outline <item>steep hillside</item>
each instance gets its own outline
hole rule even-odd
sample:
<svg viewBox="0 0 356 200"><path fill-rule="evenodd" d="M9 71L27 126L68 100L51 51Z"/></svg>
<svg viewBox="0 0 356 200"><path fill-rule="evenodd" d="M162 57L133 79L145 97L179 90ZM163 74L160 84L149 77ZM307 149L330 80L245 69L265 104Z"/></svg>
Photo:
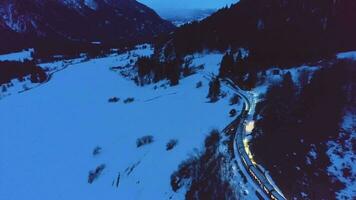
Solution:
<svg viewBox="0 0 356 200"><path fill-rule="evenodd" d="M283 65L288 65L303 62L342 50L354 49L356 46L356 39L354 36L356 33L356 14L354 11L356 8L356 2L351 0L329 0L325 1L315 0L301 0L297 1L285 0L242 0L229 8L222 9L200 23L193 23L182 27L173 34L162 38L158 41L158 45L166 55L183 55L207 49L214 50L225 50L229 48L235 49L241 47L249 49L253 60L259 64L266 65L278 64Z"/></svg>
<svg viewBox="0 0 356 200"><path fill-rule="evenodd" d="M0 2L0 34L6 36L0 38L2 45L1 49L2 51L18 47L26 47L36 45L40 42L45 45L58 43L63 45L63 41L81 43L99 42L119 45L131 42L136 42L149 39L158 34L172 30L174 26L168 22L163 20L152 10L144 5L132 0L109 0L101 1L93 0L89 1L73 0L42 0L28 1L6 0Z"/></svg>
<svg viewBox="0 0 356 200"><path fill-rule="evenodd" d="M355 116L355 87L353 75L355 71L356 61L330 59L327 64L322 64L320 69L314 73L309 73L307 67L298 74L287 72L281 73L281 79L272 83L258 105L255 115L255 128L252 134L254 138L251 143L256 162L262 164L269 172L288 199L352 199L356 192L352 190L355 174L355 170L351 160L353 146L351 142L355 142L355 130L352 124Z"/></svg>

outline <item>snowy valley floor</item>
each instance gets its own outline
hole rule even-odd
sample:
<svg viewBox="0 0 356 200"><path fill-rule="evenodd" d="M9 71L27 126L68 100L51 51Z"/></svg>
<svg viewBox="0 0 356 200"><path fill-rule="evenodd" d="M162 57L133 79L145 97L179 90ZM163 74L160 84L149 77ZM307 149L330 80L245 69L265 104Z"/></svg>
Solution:
<svg viewBox="0 0 356 200"><path fill-rule="evenodd" d="M194 60L194 65L205 64L205 70L181 80L180 85L175 87L160 87L161 83L144 87L138 87L131 81L110 70L110 67L125 66L135 54L148 55L153 52L149 49L141 49L128 54L107 57L74 64L55 74L50 81L24 93L10 95L0 100L0 119L1 123L0 146L0 195L2 199L10 200L25 199L108 199L167 199L171 197L181 199L183 194L173 194L170 184L170 177L181 162L194 152L194 148L200 149L207 134L213 128L222 129L233 120L229 115L230 107L228 97L214 104L207 102L208 80L204 77L206 73L217 72L222 54L209 54ZM94 170L101 164L105 165L103 172L92 184L88 184L88 175L90 170ZM154 143L136 148L136 139L146 135L153 135ZM166 151L166 143L172 139L178 140L178 145L171 151ZM107 103L110 97L117 97L121 100L116 103ZM97 156L92 153L96 146L102 149ZM129 97L135 98L132 103L122 103ZM204 84L201 88L196 88L196 83L200 81ZM117 175L120 174L120 181L116 188ZM51 68L56 64L46 64ZM232 91L226 91L231 97Z"/></svg>

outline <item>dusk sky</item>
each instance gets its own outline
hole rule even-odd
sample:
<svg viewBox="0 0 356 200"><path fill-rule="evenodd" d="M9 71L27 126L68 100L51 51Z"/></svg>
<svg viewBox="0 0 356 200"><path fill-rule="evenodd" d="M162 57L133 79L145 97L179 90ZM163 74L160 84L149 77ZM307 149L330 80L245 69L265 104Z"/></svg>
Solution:
<svg viewBox="0 0 356 200"><path fill-rule="evenodd" d="M231 3L235 3L239 0L137 0L142 3L143 3L152 8L156 10L160 10L168 8L183 9L181 8L196 9L217 8L224 7L222 6L233 4Z"/></svg>

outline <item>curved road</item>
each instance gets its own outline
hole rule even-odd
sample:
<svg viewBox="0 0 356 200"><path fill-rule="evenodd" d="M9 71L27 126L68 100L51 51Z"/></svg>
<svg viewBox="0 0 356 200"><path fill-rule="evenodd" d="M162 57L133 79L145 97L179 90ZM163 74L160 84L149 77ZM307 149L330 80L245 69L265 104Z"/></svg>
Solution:
<svg viewBox="0 0 356 200"><path fill-rule="evenodd" d="M262 197L266 199L284 200L286 199L278 188L274 183L272 179L264 169L254 161L249 149L247 139L246 141L247 132L251 132L253 128L253 117L255 106L254 100L252 96L238 87L234 82L228 79L224 79L225 85L236 92L244 101L244 106L241 115L239 116L222 131L228 135L233 135L234 141L233 149L235 161L243 173L248 179L250 183L255 186L256 191L261 194Z"/></svg>

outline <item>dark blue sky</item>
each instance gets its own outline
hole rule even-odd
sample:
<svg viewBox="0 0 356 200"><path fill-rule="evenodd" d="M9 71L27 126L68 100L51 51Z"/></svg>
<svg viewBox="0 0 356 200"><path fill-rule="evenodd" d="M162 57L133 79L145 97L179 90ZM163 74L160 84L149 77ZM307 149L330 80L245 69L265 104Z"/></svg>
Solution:
<svg viewBox="0 0 356 200"><path fill-rule="evenodd" d="M198 9L215 8L219 8L224 6L228 4L229 5L233 3L235 3L239 0L137 0L142 3L143 3L152 8L156 10L160 10L169 8L172 9L180 9L184 8L191 9Z"/></svg>

